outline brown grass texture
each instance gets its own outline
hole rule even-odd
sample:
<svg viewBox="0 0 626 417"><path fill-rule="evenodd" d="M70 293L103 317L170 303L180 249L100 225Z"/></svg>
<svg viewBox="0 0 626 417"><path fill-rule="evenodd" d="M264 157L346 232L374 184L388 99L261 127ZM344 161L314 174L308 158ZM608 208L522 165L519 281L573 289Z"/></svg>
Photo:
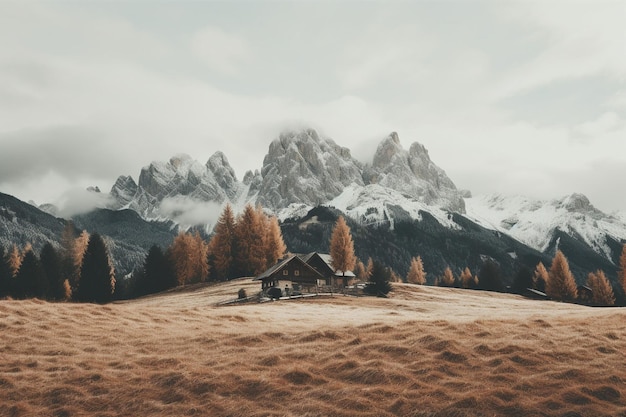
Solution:
<svg viewBox="0 0 626 417"><path fill-rule="evenodd" d="M242 286L251 295L259 285L241 280L224 284L200 287L111 305L52 304L36 300L0 302L0 416L429 416L626 416L626 315L623 309L611 308L599 309L567 304L527 300L517 296L475 291L396 284L390 299L335 297L218 307L215 302L234 297Z"/></svg>

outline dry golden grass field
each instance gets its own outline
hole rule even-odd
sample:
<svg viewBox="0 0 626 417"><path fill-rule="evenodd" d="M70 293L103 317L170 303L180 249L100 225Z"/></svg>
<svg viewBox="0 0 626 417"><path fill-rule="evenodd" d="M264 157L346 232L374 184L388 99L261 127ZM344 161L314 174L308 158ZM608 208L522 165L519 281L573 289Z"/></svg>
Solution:
<svg viewBox="0 0 626 417"><path fill-rule="evenodd" d="M458 416L626 416L626 309L601 309L526 299L517 296L474 291L395 284L390 299L334 297L218 307L217 302L235 297L239 288L245 287L250 295L258 288L256 283L241 280L108 305L54 304L38 301L0 301L0 416Z"/></svg>

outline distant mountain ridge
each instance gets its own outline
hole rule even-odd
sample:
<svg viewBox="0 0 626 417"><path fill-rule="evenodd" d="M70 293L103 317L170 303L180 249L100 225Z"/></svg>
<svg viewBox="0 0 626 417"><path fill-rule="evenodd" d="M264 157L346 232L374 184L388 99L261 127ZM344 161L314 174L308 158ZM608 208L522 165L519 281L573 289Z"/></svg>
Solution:
<svg viewBox="0 0 626 417"><path fill-rule="evenodd" d="M254 172L248 171L240 183L237 178L225 155L217 151L204 166L185 154L171 158L168 162L153 162L142 169L137 183L129 176L120 176L112 188L110 194L116 202L110 208L131 208L147 219L167 218L167 213L162 210L163 202L171 198L184 197L197 202L231 203L235 206L242 206L246 203L260 203L263 207L278 212L294 205L313 207L328 203L350 187L367 187L374 184L395 191L409 198L431 206L462 213L464 209L462 194L441 168L437 167L429 158L427 150L420 144L414 142L409 151L403 149L395 132L383 139L378 148L371 164L363 164L352 157L349 149L336 144L332 139L320 136L315 129L282 132L270 145L261 169Z"/></svg>
<svg viewBox="0 0 626 417"><path fill-rule="evenodd" d="M168 247L178 230L172 223L146 222L135 212L127 209L114 211L107 209L97 209L92 212L77 216L73 220L77 230L86 230L90 233L97 232L104 235L112 257L116 273L120 278L131 272L136 267L142 264L151 245L157 244L164 248ZM31 244L37 254L46 243L51 243L58 247L63 229L67 225L67 220L58 218L12 196L0 192L0 245L8 249L13 245L23 246L27 243Z"/></svg>
<svg viewBox="0 0 626 417"><path fill-rule="evenodd" d="M559 199L541 200L520 196L507 196L500 194L476 197L466 200L468 210L467 217L487 228L505 233L530 246L543 252L554 249L553 237L560 231L582 242L604 257L616 263L621 252L621 242L626 242L626 224L618 217L604 213L593 206L585 195L575 193Z"/></svg>

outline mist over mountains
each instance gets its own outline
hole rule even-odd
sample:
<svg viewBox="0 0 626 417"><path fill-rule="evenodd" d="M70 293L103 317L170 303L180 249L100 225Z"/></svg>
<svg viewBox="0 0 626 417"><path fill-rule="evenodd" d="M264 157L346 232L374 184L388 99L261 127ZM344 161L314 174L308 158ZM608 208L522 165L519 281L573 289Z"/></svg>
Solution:
<svg viewBox="0 0 626 417"><path fill-rule="evenodd" d="M497 260L508 280L522 267L533 268L540 261L548 263L558 247L565 252L579 281L584 281L588 272L602 268L613 280L622 243L626 240L626 226L621 218L598 211L585 196L576 194L550 201L500 195L472 197L468 191L459 190L445 172L430 159L427 148L415 142L406 150L402 146L395 132L382 139L370 163L362 163L352 157L350 150L319 134L313 128L284 132L271 142L261 169L247 172L239 181L225 154L217 151L204 165L188 155L176 155L168 161L155 161L142 168L136 181L131 175L121 175L109 191L96 198L107 207L73 217L77 226L109 236L112 241L118 272L127 273L139 264L152 242L166 247L180 228L202 225L208 234L227 201L239 212L247 203L259 204L279 217L289 251L326 251L332 225L339 214L347 215L354 235L356 254L362 259L377 257L401 274L406 273L411 257L421 255L432 280L448 265L456 272L468 265L475 272L486 259ZM33 213L34 207L23 207L5 195L0 206L3 244L52 240L64 221ZM48 205L41 208L56 215L54 208Z"/></svg>

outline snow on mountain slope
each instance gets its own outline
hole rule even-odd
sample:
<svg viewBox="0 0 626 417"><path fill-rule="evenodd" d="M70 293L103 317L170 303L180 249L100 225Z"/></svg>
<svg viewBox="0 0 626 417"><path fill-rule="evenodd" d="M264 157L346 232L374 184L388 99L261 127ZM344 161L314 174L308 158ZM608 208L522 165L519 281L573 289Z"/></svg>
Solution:
<svg viewBox="0 0 626 417"><path fill-rule="evenodd" d="M364 185L353 184L346 187L339 196L321 205L335 208L364 226L387 224L393 229L396 221L403 220L422 220L421 212L428 212L442 225L451 229L458 229L459 225L454 222L448 212L436 206L431 206L390 188L376 184ZM279 211L278 217L282 222L286 219L304 217L314 206L303 204L292 204Z"/></svg>
<svg viewBox="0 0 626 417"><path fill-rule="evenodd" d="M435 206L430 206L424 203L390 188L375 184L363 186L354 184L345 188L343 192L325 205L331 207L335 207L349 216L365 225L373 224L390 223L392 229L396 220L406 220L410 219L421 220L420 211L428 212L435 217L440 224L449 228L458 228L457 224L453 222L447 211Z"/></svg>
<svg viewBox="0 0 626 417"><path fill-rule="evenodd" d="M465 213L464 201L461 193L442 169L432 162L429 156L428 151L424 146L416 142L411 145L408 151L401 146L397 132L393 132L381 141L374 156L372 164L365 167L363 174L366 184L378 184L414 198L431 206L441 207L447 210L459 213Z"/></svg>
<svg viewBox="0 0 626 417"><path fill-rule="evenodd" d="M560 199L543 201L521 196L507 196L500 194L485 195L466 199L466 217L485 227L505 233L524 243L541 251L546 250L554 233L557 229L581 240L606 258L611 259L611 250L607 244L607 235L617 240L626 240L626 225L624 221L615 216L608 215L595 208L583 194L573 194Z"/></svg>

